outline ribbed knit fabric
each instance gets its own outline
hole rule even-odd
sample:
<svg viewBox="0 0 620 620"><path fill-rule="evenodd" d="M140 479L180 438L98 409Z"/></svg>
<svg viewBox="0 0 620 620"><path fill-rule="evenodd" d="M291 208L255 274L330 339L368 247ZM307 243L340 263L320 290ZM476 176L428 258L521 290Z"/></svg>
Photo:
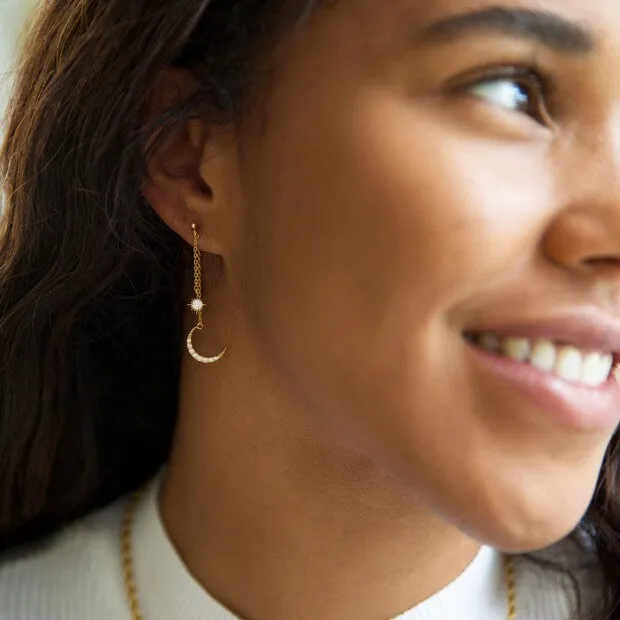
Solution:
<svg viewBox="0 0 620 620"><path fill-rule="evenodd" d="M4 560L0 567L0 620L131 620L123 586L119 542L124 500L88 518L36 548ZM157 500L158 485L154 483L144 497L136 515L133 544L137 585L145 620L237 620L235 616L216 601L193 579L168 539L159 515ZM397 620L505 620L508 615L501 555L486 546L458 578L428 600L399 616ZM526 560L517 561L518 620L569 620L587 618L575 615L573 590L566 577ZM569 563L575 570L585 555L568 541L549 551L551 559ZM577 574L584 604L597 599L596 584L598 576L594 569L586 569Z"/></svg>

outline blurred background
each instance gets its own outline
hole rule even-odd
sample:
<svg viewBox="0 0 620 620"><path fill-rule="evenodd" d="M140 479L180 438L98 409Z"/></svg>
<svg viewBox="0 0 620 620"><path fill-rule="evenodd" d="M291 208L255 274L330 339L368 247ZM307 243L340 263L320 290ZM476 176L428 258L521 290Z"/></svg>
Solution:
<svg viewBox="0 0 620 620"><path fill-rule="evenodd" d="M37 0L0 0L0 113L6 102L11 82L11 71L24 25Z"/></svg>

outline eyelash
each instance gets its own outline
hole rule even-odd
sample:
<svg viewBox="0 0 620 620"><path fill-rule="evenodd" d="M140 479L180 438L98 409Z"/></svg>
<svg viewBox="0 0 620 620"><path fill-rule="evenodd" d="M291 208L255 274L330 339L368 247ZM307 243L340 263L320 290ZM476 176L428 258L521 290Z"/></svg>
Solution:
<svg viewBox="0 0 620 620"><path fill-rule="evenodd" d="M539 70L529 67L512 65L490 68L469 78L466 84L462 84L456 88L458 93L467 96L474 97L483 103L493 104L485 101L483 97L472 92L473 88L488 84L496 84L502 82L513 82L525 91L529 101L528 110L506 110L509 112L527 115L536 122L544 126L550 126L552 123L547 101L549 93L549 86L548 81Z"/></svg>

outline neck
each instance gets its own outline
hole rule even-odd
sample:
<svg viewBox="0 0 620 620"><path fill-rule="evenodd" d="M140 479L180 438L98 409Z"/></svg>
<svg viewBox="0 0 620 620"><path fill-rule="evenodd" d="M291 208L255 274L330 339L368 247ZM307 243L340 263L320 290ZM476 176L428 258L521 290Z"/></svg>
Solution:
<svg viewBox="0 0 620 620"><path fill-rule="evenodd" d="M244 380L227 391L221 385L232 385L216 375L229 372L223 367L210 369L205 382L204 369L193 365L184 371L178 426L175 443L162 490L162 517L170 538L194 577L213 595L242 618L359 619L361 608L367 617L393 617L421 602L455 579L474 558L480 546L415 501L411 494L367 459L347 449L299 415L272 396L257 403L256 394L275 394L275 390L256 391L258 378L245 373Z"/></svg>

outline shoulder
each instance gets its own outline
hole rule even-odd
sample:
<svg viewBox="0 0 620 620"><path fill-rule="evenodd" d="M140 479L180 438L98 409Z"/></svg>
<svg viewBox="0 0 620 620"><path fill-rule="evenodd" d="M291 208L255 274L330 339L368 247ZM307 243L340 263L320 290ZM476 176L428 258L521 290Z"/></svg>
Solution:
<svg viewBox="0 0 620 620"><path fill-rule="evenodd" d="M10 556L0 562L0 619L5 620L110 620L126 615L127 611L123 586L120 553L120 536L123 500L71 526L62 532L33 547Z"/></svg>

